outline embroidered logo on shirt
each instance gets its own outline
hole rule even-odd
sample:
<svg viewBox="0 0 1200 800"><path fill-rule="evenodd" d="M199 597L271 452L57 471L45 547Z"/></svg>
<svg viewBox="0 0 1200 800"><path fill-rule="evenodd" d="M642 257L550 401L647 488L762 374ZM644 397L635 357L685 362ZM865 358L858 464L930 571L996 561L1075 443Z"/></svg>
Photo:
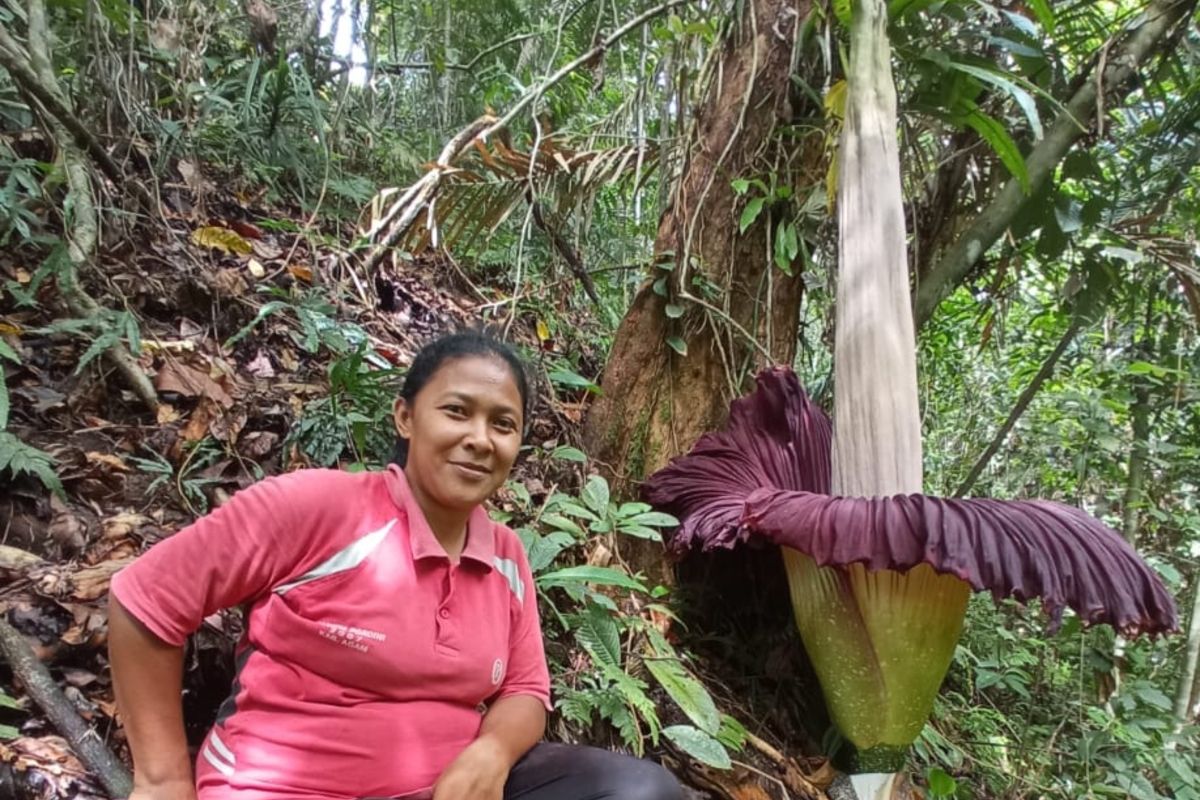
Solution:
<svg viewBox="0 0 1200 800"><path fill-rule="evenodd" d="M352 627L337 623L321 622L319 633L322 637L342 646L364 653L369 652L373 644L386 641L386 634L368 629L357 627Z"/></svg>
<svg viewBox="0 0 1200 800"><path fill-rule="evenodd" d="M498 685L503 677L504 669L504 662L500 659L496 659L493 665L491 680L493 685Z"/></svg>

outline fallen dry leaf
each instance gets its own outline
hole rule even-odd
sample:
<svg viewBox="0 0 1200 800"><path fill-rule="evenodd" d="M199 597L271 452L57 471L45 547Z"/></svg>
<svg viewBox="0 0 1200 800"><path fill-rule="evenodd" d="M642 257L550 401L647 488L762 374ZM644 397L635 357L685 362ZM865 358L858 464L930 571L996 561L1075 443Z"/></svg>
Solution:
<svg viewBox="0 0 1200 800"><path fill-rule="evenodd" d="M129 472L130 468L121 458L115 455L92 451L85 453L86 460L91 463L110 467L118 471L125 472Z"/></svg>
<svg viewBox="0 0 1200 800"><path fill-rule="evenodd" d="M220 413L219 408L215 402L207 398L202 398L196 409L190 415L187 423L179 433L184 442L195 442L205 438L208 434L209 426L212 419Z"/></svg>
<svg viewBox="0 0 1200 800"><path fill-rule="evenodd" d="M80 601L88 601L95 600L107 594L109 584L113 575L118 571L132 562L134 557L126 557L108 561L76 571L70 577L73 588L70 594L71 598Z"/></svg>
<svg viewBox="0 0 1200 800"><path fill-rule="evenodd" d="M219 250L228 255L247 255L254 251L249 241L233 230L217 226L206 226L193 231L190 238L193 244L203 247Z"/></svg>
<svg viewBox="0 0 1200 800"><path fill-rule="evenodd" d="M130 536L139 528L146 525L154 525L154 521L146 516L131 512L122 512L101 522L103 531L102 538L109 541L119 540Z"/></svg>
<svg viewBox="0 0 1200 800"><path fill-rule="evenodd" d="M217 382L206 372L183 363L176 359L165 361L155 378L155 388L160 392L171 392L191 397L207 397L227 408L232 407L234 400L222 385Z"/></svg>
<svg viewBox="0 0 1200 800"><path fill-rule="evenodd" d="M259 378L272 378L277 376L269 356L264 350L259 349L255 358L246 364L245 369L249 374Z"/></svg>
<svg viewBox="0 0 1200 800"><path fill-rule="evenodd" d="M51 508L54 514L48 527L48 532L53 541L60 547L65 555L75 555L83 549L86 543L87 524L75 514L55 495L51 495Z"/></svg>
<svg viewBox="0 0 1200 800"><path fill-rule="evenodd" d="M307 266L296 264L289 264L287 270L290 274L297 279L311 284L313 281L313 274L311 269Z"/></svg>
<svg viewBox="0 0 1200 800"><path fill-rule="evenodd" d="M249 284L236 268L225 268L217 271L212 277L212 283L217 292L221 296L229 298L237 298L246 294L249 290Z"/></svg>
<svg viewBox="0 0 1200 800"><path fill-rule="evenodd" d="M253 277L257 279L262 278L266 275L266 271L260 260L251 257L247 263L248 270Z"/></svg>
<svg viewBox="0 0 1200 800"><path fill-rule="evenodd" d="M218 413L209 424L209 432L217 439L231 444L235 443L241 431L245 426L249 416L244 409L237 409L222 413Z"/></svg>
<svg viewBox="0 0 1200 800"><path fill-rule="evenodd" d="M33 554L15 547L0 544L0 573L22 574L28 569L39 566L45 563L43 559Z"/></svg>
<svg viewBox="0 0 1200 800"><path fill-rule="evenodd" d="M166 403L160 403L156 415L156 419L159 425L166 425L179 420L180 416L179 412L172 406Z"/></svg>
<svg viewBox="0 0 1200 800"><path fill-rule="evenodd" d="M268 455L278 443L279 435L272 432L259 431L249 433L242 437L238 445L238 452L248 459L260 459Z"/></svg>

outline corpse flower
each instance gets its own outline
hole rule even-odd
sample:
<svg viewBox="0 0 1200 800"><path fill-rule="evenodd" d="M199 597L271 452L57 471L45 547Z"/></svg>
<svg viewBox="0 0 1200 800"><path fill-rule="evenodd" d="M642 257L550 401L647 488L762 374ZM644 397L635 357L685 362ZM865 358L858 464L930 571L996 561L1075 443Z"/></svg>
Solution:
<svg viewBox="0 0 1200 800"><path fill-rule="evenodd" d="M677 515L682 522L669 543L673 550L730 548L754 536L783 547L795 617L837 727L857 749L856 768L869 773L896 773L927 718L955 650L971 589L1020 600L1040 598L1054 628L1069 607L1087 624L1107 623L1127 635L1163 633L1177 628L1175 606L1163 584L1119 534L1078 509L1050 501L1003 501L987 499L939 499L918 494L865 498L831 496L831 424L825 413L808 399L792 370L777 368L760 373L756 392L733 402L725 431L703 435L691 452L650 477L643 488L646 500Z"/></svg>
<svg viewBox="0 0 1200 800"><path fill-rule="evenodd" d="M923 496L921 433L896 126L896 107L884 0L854 0L850 31L850 59L838 174L839 250L834 353L835 425L807 399L793 373L779 368L761 373L755 394L734 402L726 431L704 435L691 452L652 476L645 485L646 499L682 519L671 545L677 549L731 547L753 535L782 545L795 618L837 728L856 748L853 785L860 797L886 798L901 790L897 778L908 749L924 725L951 660L972 588L1020 600L1041 599L1055 626L1068 606L1087 624L1108 623L1128 635L1163 633L1178 627L1174 605L1164 586L1119 535L1080 511L1057 503L963 499L943 500Z"/></svg>

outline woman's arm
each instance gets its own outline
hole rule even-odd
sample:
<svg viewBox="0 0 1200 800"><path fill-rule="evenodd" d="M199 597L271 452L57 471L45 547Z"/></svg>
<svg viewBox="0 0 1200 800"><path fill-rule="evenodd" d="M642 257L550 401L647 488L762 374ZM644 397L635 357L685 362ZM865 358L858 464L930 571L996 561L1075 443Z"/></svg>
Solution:
<svg viewBox="0 0 1200 800"><path fill-rule="evenodd" d="M484 717L479 735L442 774L434 788L433 800L501 800L504 786L512 766L545 734L546 712L541 699L524 695L513 695L497 700Z"/></svg>
<svg viewBox="0 0 1200 800"><path fill-rule="evenodd" d="M183 721L181 695L183 664L183 649L162 641L123 608L117 600L109 596L109 657L117 702L134 761L134 791L130 796L131 800L194 800L195 792Z"/></svg>

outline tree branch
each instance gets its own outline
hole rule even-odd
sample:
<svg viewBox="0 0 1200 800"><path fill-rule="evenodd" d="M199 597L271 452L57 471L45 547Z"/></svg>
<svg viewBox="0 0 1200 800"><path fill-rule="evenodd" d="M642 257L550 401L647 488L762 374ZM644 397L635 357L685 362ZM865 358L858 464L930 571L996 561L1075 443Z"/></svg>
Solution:
<svg viewBox="0 0 1200 800"><path fill-rule="evenodd" d="M92 728L76 712L47 669L38 659L24 637L5 620L0 617L0 652L35 703L43 710L54 726L66 739L83 764L98 778L108 792L115 797L125 797L133 790L132 777L122 763L117 759Z"/></svg>
<svg viewBox="0 0 1200 800"><path fill-rule="evenodd" d="M112 158L104 147L70 109L58 89L57 84L47 85L29 65L33 63L32 53L26 53L23 47L13 39L5 26L0 22L0 66L4 67L17 85L40 103L46 113L51 116L68 131L78 146L92 157L103 172L116 185L132 191L147 212L152 212L156 205L147 190L138 182L129 180L122 169Z"/></svg>
<svg viewBox="0 0 1200 800"><path fill-rule="evenodd" d="M1088 80L1082 84L1026 159L1029 182L1029 195L1024 192L1019 181L1011 178L1000 192L956 239L916 288L915 319L918 330L931 317L935 309L966 276L978 261L999 238L1028 200L1049 177L1073 144L1085 134L1097 111L1098 84L1102 84L1104 94L1127 92L1140 66L1160 48L1181 20L1187 19L1197 0L1154 0L1143 16L1139 15L1138 24L1108 58L1106 67L1098 80Z"/></svg>
<svg viewBox="0 0 1200 800"><path fill-rule="evenodd" d="M548 89L582 66L603 55L606 50L631 31L674 8L691 3L697 0L669 0L627 22L590 50L562 67L520 98L504 116L498 119L490 115L484 115L459 132L443 149L434 167L406 190L379 220L371 226L366 235L368 239L373 239L386 229L386 235L366 259L366 267L370 272L381 263L388 250L400 241L419 212L436 197L442 174L459 154L477 138L486 139L504 129Z"/></svg>
<svg viewBox="0 0 1200 800"><path fill-rule="evenodd" d="M527 199L531 206L533 222L549 237L553 245L566 262L571 270L582 284L587 294L594 304L598 306L601 302L594 283L591 277L576 251L568 241L553 227L545 219L540 203L531 190L527 194Z"/></svg>
<svg viewBox="0 0 1200 800"><path fill-rule="evenodd" d="M1008 416L987 447L977 460L966 478L955 492L956 497L966 496L971 490L979 477L1003 444L1012 429L1043 385L1053 373L1057 363L1080 329L1081 323L1077 314L1056 346L1026 387L1011 410Z"/></svg>
<svg viewBox="0 0 1200 800"><path fill-rule="evenodd" d="M42 117L63 158L68 192L64 207L71 209L70 217L64 224L64 238L67 244L68 258L56 277L59 291L72 314L84 319L97 317L103 310L79 285L78 269L90 260L97 239L98 217L92 192L91 177L83 151L73 138L66 124L56 114L44 113ZM58 87L51 63L43 0L30 0L28 16L29 67L24 64L25 78L44 95L57 99L69 111ZM118 342L105 350L106 357L152 414L157 411L159 405L155 389L132 355ZM0 25L0 59L7 59L23 51Z"/></svg>

